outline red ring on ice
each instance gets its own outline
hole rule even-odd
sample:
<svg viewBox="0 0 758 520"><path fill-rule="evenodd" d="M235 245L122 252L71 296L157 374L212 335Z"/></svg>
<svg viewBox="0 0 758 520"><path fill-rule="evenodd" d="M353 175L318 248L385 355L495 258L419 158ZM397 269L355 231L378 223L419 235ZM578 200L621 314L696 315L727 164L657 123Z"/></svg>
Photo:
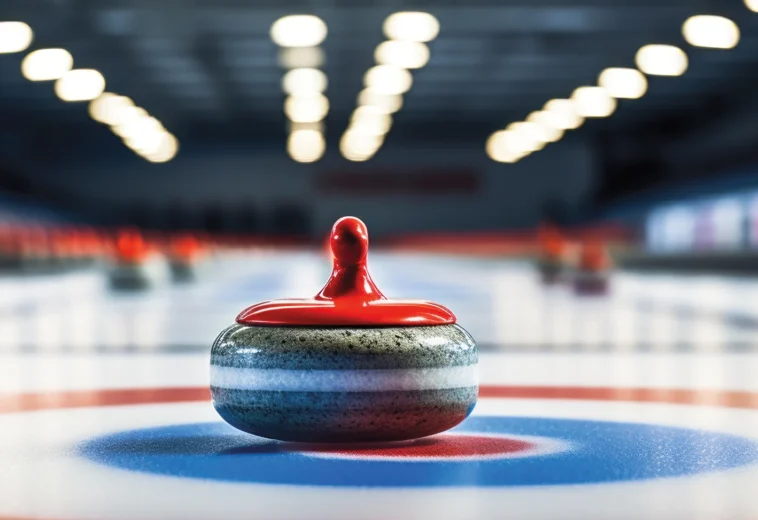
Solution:
<svg viewBox="0 0 758 520"><path fill-rule="evenodd" d="M470 434L444 434L436 436L402 443L389 443L385 445L347 446L343 445L335 446L324 445L308 446L302 454L335 458L386 460L417 460L430 461L435 460L511 458L528 456L539 449L537 444L524 440L498 436L490 436Z"/></svg>

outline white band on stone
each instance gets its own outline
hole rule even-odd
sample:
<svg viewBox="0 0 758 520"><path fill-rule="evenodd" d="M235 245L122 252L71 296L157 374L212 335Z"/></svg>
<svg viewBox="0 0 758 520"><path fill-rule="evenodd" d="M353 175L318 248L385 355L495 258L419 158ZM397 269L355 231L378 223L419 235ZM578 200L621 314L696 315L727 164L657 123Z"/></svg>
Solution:
<svg viewBox="0 0 758 520"><path fill-rule="evenodd" d="M300 370L241 368L211 365L210 381L212 386L220 388L246 390L272 391L315 392L372 392L434 390L478 386L478 365L459 366L444 368L336 370Z"/></svg>

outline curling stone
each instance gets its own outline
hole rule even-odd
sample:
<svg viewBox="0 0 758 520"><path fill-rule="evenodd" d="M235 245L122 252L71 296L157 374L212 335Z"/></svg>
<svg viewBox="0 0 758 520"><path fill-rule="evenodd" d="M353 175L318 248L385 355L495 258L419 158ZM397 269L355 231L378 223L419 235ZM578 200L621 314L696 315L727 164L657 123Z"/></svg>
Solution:
<svg viewBox="0 0 758 520"><path fill-rule="evenodd" d="M171 241L169 248L169 263L172 277L174 281L180 283L193 281L199 277L203 264L203 256L204 252L202 247L198 240L191 234L184 234L176 237Z"/></svg>
<svg viewBox="0 0 758 520"><path fill-rule="evenodd" d="M547 285L552 285L564 281L566 273L566 267L569 261L568 256L568 244L558 229L549 225L543 225L538 232L539 253L537 265L543 283Z"/></svg>
<svg viewBox="0 0 758 520"><path fill-rule="evenodd" d="M596 241L591 241L584 244L581 249L573 282L575 293L581 296L599 296L606 295L609 290L609 286L610 260L602 244Z"/></svg>
<svg viewBox="0 0 758 520"><path fill-rule="evenodd" d="M120 232L116 242L115 260L110 267L108 275L111 289L128 291L137 290L142 290L165 284L168 277L168 270L165 260L145 242L141 234L135 230L125 230Z"/></svg>
<svg viewBox="0 0 758 520"><path fill-rule="evenodd" d="M335 222L330 239L334 265L329 281L314 298L266 301L245 309L218 337L212 347L210 376L213 405L222 418L231 425L250 434L278 440L304 442L376 442L408 440L443 432L462 422L475 407L478 391L478 352L474 339L457 323L453 313L441 305L421 300L388 300L374 284L367 269L368 235L365 224L357 218L345 217Z"/></svg>

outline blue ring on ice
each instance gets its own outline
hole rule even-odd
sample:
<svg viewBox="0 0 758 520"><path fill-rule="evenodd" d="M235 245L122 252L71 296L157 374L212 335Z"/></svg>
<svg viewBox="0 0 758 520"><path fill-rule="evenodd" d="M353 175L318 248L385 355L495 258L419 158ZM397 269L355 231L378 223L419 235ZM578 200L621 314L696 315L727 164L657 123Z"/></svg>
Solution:
<svg viewBox="0 0 758 520"><path fill-rule="evenodd" d="M530 486L587 484L678 477L725 470L758 462L758 443L749 439L724 433L648 424L541 418L476 416L469 419L451 431L459 433L511 436L536 436L566 442L572 448L560 452L513 458L466 458L418 460L361 460L359 453L348 458L313 456L306 452L293 450L292 445L248 435L220 422L176 425L121 432L91 439L79 446L79 453L86 458L115 468L151 474L221 481L277 484L358 487Z"/></svg>

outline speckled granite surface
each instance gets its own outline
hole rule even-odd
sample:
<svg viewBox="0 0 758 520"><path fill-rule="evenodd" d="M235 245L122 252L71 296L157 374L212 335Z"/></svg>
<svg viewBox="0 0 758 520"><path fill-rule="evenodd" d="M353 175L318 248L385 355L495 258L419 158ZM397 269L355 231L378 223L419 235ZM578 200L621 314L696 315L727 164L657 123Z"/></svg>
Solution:
<svg viewBox="0 0 758 520"><path fill-rule="evenodd" d="M232 425L246 432L275 439L308 442L357 442L401 440L431 435L449 429L465 419L475 405L478 389L476 370L478 352L473 338L458 325L370 328L260 327L235 324L224 330L213 345L211 359L211 389L214 405L221 416Z"/></svg>

